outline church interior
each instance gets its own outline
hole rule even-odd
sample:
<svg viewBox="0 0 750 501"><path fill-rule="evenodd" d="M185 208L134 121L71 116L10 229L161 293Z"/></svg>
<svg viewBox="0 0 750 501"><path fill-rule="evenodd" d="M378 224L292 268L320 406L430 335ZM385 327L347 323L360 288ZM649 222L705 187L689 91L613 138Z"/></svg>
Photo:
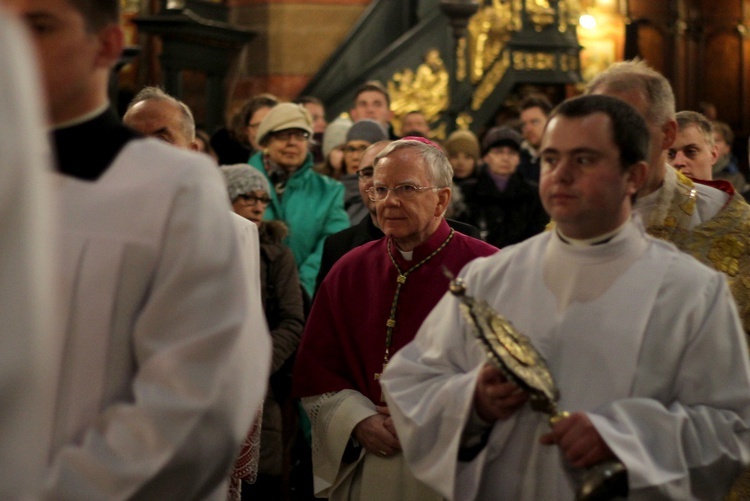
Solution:
<svg viewBox="0 0 750 501"><path fill-rule="evenodd" d="M324 101L329 121L348 111L355 88L367 80L380 80L391 93L394 121L413 108L425 111L436 139L441 139L456 128L468 128L480 133L529 92L545 92L554 103L580 93L588 81L615 61L640 58L669 78L675 93L677 110L702 110L704 106L712 107L718 119L730 124L735 134L733 148L743 171L748 172L747 138L750 133L750 0L222 0L122 0L122 20L129 47L112 87L122 106L144 85L158 85L183 100L193 109L198 125L209 132L221 126L251 96L268 92L286 101L309 94Z"/></svg>

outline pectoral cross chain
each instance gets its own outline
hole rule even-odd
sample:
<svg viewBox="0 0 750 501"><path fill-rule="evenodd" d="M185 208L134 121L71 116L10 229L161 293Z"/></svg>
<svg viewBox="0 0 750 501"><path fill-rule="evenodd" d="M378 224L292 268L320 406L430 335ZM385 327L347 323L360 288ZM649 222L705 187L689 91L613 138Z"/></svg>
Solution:
<svg viewBox="0 0 750 501"><path fill-rule="evenodd" d="M387 365L387 361L385 361L382 368L381 373L375 373L374 376L374 380L378 382L381 378L383 372L384 372ZM382 388L381 390L381 403L385 403L384 394L383 396Z"/></svg>

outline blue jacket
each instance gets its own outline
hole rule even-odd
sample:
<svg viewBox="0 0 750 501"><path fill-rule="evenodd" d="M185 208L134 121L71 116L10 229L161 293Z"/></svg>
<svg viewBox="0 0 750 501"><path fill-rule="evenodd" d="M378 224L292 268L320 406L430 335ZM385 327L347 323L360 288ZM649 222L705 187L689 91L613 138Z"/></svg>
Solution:
<svg viewBox="0 0 750 501"><path fill-rule="evenodd" d="M270 194L272 199L264 215L264 220L283 220L289 228L289 235L285 241L293 253L299 272L300 281L308 293L312 296L321 260L323 244L326 237L350 226L349 218L344 209L343 195L345 190L342 184L312 170L313 163L312 155L308 153L305 163L289 178L280 203L274 189ZM262 151L251 156L248 163L268 177L264 164ZM269 179L269 185L274 186Z"/></svg>

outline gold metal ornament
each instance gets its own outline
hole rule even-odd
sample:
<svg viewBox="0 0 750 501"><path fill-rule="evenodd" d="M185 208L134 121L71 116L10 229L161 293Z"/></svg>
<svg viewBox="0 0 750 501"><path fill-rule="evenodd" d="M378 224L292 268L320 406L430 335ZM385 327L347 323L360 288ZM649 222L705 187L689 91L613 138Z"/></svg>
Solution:
<svg viewBox="0 0 750 501"><path fill-rule="evenodd" d="M400 127L401 119L408 113L412 111L419 111L423 113L429 124L435 122L448 107L449 101L449 75L447 70L438 50L433 48L427 51L424 57L424 62L417 67L416 71L407 68L400 72L395 73L387 85L391 100L391 109L394 115L394 124ZM398 128L395 132L399 136L402 132Z"/></svg>
<svg viewBox="0 0 750 501"><path fill-rule="evenodd" d="M459 299L461 313L471 328L473 334L482 344L486 352L489 363L501 371L505 377L528 393L532 410L549 415L550 426L567 417L568 413L558 408L559 392L552 375L543 357L533 345L528 337L521 333L504 317L491 308L487 302L476 299L466 293L467 289L463 279L454 277L445 267L444 272L451 281L449 288L450 292ZM601 501L628 496L627 469L621 462L612 460L601 463L585 470L576 497L579 501Z"/></svg>
<svg viewBox="0 0 750 501"><path fill-rule="evenodd" d="M555 9L550 4L549 0L526 0L526 10L527 16L531 21L536 31L540 32L545 28L555 22Z"/></svg>

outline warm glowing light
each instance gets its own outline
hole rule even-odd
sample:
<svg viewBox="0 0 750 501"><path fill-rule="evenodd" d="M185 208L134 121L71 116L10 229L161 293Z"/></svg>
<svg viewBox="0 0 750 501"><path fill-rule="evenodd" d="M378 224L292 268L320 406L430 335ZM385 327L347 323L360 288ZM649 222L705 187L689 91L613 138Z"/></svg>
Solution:
<svg viewBox="0 0 750 501"><path fill-rule="evenodd" d="M585 14L580 16L579 23L582 28L591 30L596 28L597 24L595 17L589 14Z"/></svg>

